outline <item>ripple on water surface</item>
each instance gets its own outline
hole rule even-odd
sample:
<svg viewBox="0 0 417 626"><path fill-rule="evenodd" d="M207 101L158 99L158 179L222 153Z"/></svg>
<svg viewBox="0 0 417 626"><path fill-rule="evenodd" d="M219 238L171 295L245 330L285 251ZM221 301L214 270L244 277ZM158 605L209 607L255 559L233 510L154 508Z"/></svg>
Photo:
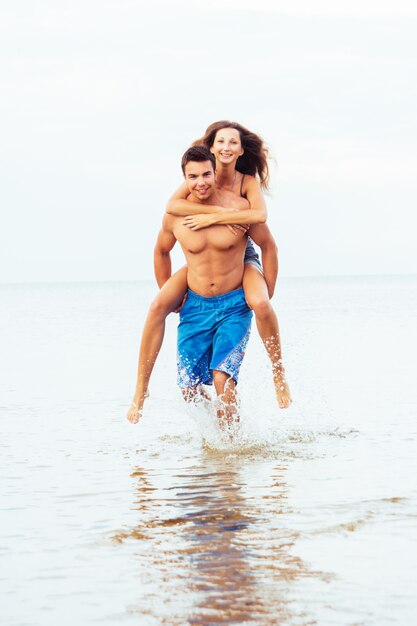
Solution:
<svg viewBox="0 0 417 626"><path fill-rule="evenodd" d="M190 411L181 403L175 388L175 319L170 320L142 422L134 428L124 420L136 361L136 343L151 293L134 284L12 287L0 309L2 338L0 450L2 454L1 547L2 620L8 626L91 625L113 626L124 623L149 625L222 624L351 626L355 625L415 624L416 454L414 357L415 349L409 350L417 312L415 281L298 280L280 288L280 314L288 375L295 402L287 412L277 411L266 357L254 329L240 377L242 425L232 440L217 430L213 416Z"/></svg>

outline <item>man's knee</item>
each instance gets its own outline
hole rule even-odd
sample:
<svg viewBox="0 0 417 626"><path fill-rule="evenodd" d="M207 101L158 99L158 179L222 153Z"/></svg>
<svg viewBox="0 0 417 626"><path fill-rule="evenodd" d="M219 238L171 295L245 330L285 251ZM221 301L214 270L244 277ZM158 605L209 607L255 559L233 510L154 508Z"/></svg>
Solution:
<svg viewBox="0 0 417 626"><path fill-rule="evenodd" d="M218 370L213 370L213 382L218 396L219 395L223 394L226 389L230 387L235 387L235 381L230 375L225 372Z"/></svg>
<svg viewBox="0 0 417 626"><path fill-rule="evenodd" d="M221 382L226 383L226 382L230 377L230 375L225 372L218 370L213 370L213 379L214 383L219 383Z"/></svg>

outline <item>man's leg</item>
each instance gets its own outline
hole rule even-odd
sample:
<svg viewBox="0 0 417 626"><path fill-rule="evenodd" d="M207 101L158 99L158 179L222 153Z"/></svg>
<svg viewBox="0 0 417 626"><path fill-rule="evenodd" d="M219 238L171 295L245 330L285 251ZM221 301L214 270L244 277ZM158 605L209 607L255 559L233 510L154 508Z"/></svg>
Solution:
<svg viewBox="0 0 417 626"><path fill-rule="evenodd" d="M192 387L188 387L181 389L182 394L185 401L189 403L197 401L202 398L207 400L211 400L211 398L202 385Z"/></svg>
<svg viewBox="0 0 417 626"><path fill-rule="evenodd" d="M264 279L260 272L254 267L250 265L246 265L244 274L243 285L247 302L249 306L255 313L257 328L271 362L275 389L278 402L280 408L287 408L292 402L291 396L288 384L285 377L285 370L282 362L281 345L279 332L278 319L272 306L269 299L267 287Z"/></svg>
<svg viewBox="0 0 417 626"><path fill-rule="evenodd" d="M213 381L219 402L217 413L220 427L223 429L229 426L233 423L239 422L238 408L237 403L236 384L233 378L223 371L215 370L213 372Z"/></svg>
<svg viewBox="0 0 417 626"><path fill-rule="evenodd" d="M209 367L212 351L212 343L216 320L216 310L211 306L207 309L206 304L208 299L188 290L188 296L180 315L180 322L177 332L177 361L178 377L177 382L182 392L185 401L197 403L203 399L211 401L211 396L203 385L211 385L213 380L211 368Z"/></svg>
<svg viewBox="0 0 417 626"><path fill-rule="evenodd" d="M165 329L165 321L168 314L176 310L181 304L187 289L187 268L183 267L167 281L151 304L143 330L139 355L136 387L131 406L128 411L127 418L131 423L137 423L142 413L144 401L148 394L149 380L163 341Z"/></svg>
<svg viewBox="0 0 417 626"><path fill-rule="evenodd" d="M220 426L225 428L235 422L239 422L238 406L236 390L236 386L250 333L252 313L246 302L243 289L238 289L218 297L216 309L217 313L217 327L213 339L213 352L210 367L213 373L213 381L219 401L218 415Z"/></svg>

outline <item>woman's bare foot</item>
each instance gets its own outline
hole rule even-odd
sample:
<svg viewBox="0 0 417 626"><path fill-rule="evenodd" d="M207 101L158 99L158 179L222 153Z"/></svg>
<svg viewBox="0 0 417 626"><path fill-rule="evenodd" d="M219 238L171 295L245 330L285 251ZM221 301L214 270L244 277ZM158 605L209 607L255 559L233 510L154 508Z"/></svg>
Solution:
<svg viewBox="0 0 417 626"><path fill-rule="evenodd" d="M274 374L274 383L276 395L279 407L282 409L288 408L292 402L289 386L285 378L285 374L282 369Z"/></svg>
<svg viewBox="0 0 417 626"><path fill-rule="evenodd" d="M147 390L139 394L135 394L132 403L129 408L127 414L127 420L134 424L138 422L142 415L144 402L147 397L149 396L149 392Z"/></svg>
<svg viewBox="0 0 417 626"><path fill-rule="evenodd" d="M282 409L288 408L292 402L289 386L286 380L285 375L285 371L284 367L282 363L282 359L278 359L273 365L273 377L276 395L279 407Z"/></svg>

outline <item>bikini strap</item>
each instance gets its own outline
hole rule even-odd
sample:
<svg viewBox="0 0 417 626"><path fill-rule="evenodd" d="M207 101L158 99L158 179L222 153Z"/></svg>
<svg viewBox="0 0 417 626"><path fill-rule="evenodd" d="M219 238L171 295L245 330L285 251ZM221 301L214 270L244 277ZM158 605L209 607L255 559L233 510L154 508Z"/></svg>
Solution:
<svg viewBox="0 0 417 626"><path fill-rule="evenodd" d="M245 176L245 174L242 175L242 176L240 188L240 195L241 197L245 197L242 192L243 184Z"/></svg>

